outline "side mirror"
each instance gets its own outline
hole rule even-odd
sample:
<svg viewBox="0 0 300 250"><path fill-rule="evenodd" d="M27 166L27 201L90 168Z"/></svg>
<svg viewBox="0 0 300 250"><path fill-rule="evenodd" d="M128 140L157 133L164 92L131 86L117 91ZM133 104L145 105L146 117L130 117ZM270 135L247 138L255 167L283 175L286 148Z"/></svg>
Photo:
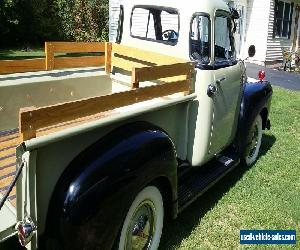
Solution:
<svg viewBox="0 0 300 250"><path fill-rule="evenodd" d="M255 55L256 51L255 46L253 45L251 45L248 50L248 55L249 57L253 57Z"/></svg>

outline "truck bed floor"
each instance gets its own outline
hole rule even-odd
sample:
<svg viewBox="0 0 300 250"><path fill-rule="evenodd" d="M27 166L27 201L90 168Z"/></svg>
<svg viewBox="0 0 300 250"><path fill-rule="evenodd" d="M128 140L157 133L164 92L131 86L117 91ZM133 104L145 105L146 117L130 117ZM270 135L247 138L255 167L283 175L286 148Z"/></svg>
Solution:
<svg viewBox="0 0 300 250"><path fill-rule="evenodd" d="M3 196L4 194L8 188L16 173L16 147L18 144L19 140L19 136L18 129L11 129L13 130L4 131L0 131L0 192ZM16 187L14 187L8 198L8 200L15 208L16 204Z"/></svg>

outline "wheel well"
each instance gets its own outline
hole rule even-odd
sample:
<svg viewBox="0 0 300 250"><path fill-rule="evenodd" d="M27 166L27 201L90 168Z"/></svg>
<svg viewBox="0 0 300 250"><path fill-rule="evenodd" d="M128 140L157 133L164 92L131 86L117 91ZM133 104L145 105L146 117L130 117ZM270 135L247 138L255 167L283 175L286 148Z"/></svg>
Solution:
<svg viewBox="0 0 300 250"><path fill-rule="evenodd" d="M173 206L173 202L172 187L170 182L167 177L159 177L151 182L146 186L153 185L159 188L159 189L162 193L164 203L165 211L165 218L168 219L175 218L177 213Z"/></svg>
<svg viewBox="0 0 300 250"><path fill-rule="evenodd" d="M262 118L262 126L264 131L266 129L268 114L268 110L265 106L260 113L260 114Z"/></svg>

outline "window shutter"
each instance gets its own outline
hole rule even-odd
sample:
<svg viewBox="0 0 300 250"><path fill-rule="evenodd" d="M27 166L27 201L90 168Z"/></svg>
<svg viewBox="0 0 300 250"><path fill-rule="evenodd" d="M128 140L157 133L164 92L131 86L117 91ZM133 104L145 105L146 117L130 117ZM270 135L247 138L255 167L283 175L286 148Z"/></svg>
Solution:
<svg viewBox="0 0 300 250"><path fill-rule="evenodd" d="M276 32L276 27L278 12L278 0L275 0L274 3L274 16L273 31L273 38L275 38Z"/></svg>
<svg viewBox="0 0 300 250"><path fill-rule="evenodd" d="M290 15L289 28L288 39L290 39L291 35L292 26L293 20L293 15L294 7L294 3L291 3L291 10Z"/></svg>

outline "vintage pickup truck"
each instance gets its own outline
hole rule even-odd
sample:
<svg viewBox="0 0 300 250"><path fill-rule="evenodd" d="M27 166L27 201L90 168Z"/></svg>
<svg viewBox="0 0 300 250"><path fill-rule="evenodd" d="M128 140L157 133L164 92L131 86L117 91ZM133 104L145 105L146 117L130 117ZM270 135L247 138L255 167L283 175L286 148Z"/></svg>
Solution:
<svg viewBox="0 0 300 250"><path fill-rule="evenodd" d="M234 36L236 12L228 7L222 0L183 1L133 0L121 6L117 39L115 43L105 43L105 67L89 69L27 73L0 76L0 189L1 193L0 228L0 238L2 242L17 234L21 244L29 249L158 249L164 221L168 218L174 218L189 204L242 161L247 165L251 165L257 160L262 138L262 131L270 126L269 116L272 91L271 84L262 80L248 84L244 62L235 57ZM250 46L249 57L255 53L255 46Z"/></svg>

